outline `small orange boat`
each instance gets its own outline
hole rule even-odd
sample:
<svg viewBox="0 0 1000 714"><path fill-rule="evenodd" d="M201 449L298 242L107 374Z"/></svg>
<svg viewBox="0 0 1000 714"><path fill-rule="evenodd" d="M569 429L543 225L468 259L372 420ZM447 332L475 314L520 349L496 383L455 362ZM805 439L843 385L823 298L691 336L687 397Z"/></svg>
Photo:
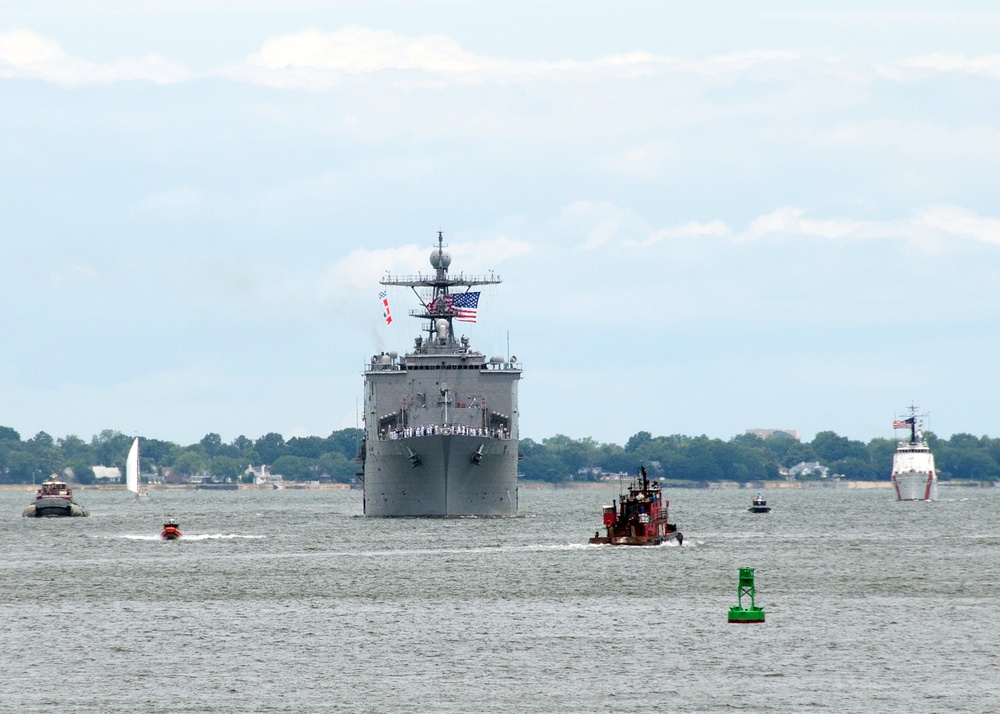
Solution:
<svg viewBox="0 0 1000 714"><path fill-rule="evenodd" d="M179 528L179 522L173 518L169 518L164 521L163 530L161 533L161 538L165 540L175 540L181 538L182 534Z"/></svg>

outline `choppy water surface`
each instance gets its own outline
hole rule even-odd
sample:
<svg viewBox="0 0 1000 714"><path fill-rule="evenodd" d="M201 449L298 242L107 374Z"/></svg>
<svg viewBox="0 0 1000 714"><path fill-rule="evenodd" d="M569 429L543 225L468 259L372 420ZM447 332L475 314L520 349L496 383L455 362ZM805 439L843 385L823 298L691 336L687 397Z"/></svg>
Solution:
<svg viewBox="0 0 1000 714"><path fill-rule="evenodd" d="M600 524L600 508L618 491L521 491L518 519L376 520L360 516L360 492L156 492L142 504L124 493L78 491L91 518L21 519L32 494L0 492L0 710L15 712L653 712L1000 712L1000 584L1000 491L943 489L939 503L895 503L889 491L816 490L767 492L772 514L748 514L750 491L673 490L671 514L686 536L684 547L618 548L584 545ZM727 625L740 566L756 567L758 602L768 612L765 625ZM179 517L185 539L160 542L161 513Z"/></svg>

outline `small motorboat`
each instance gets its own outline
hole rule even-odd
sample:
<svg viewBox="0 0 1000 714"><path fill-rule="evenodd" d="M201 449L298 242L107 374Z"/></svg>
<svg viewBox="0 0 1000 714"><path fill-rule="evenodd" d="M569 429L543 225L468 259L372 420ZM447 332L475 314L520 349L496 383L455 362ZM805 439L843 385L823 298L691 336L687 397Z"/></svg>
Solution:
<svg viewBox="0 0 1000 714"><path fill-rule="evenodd" d="M163 540L175 540L181 538L182 534L179 528L179 523L177 519L173 518L167 518L164 522L162 531L160 535Z"/></svg>
<svg viewBox="0 0 1000 714"><path fill-rule="evenodd" d="M752 503L751 507L748 510L753 513L767 513L772 509L767 505L767 501L763 497L762 493L758 493Z"/></svg>

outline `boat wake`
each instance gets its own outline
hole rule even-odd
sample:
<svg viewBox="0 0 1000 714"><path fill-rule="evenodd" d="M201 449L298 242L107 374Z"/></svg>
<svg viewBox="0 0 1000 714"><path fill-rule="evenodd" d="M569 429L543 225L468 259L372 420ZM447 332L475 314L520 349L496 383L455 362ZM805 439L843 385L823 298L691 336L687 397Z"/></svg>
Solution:
<svg viewBox="0 0 1000 714"><path fill-rule="evenodd" d="M219 540L254 539L263 539L267 536L257 535L229 534L198 534L192 535L186 534L179 540L190 541ZM127 534L119 537L130 540L145 541L160 541L162 537L158 534L150 535L145 534L141 535L135 535Z"/></svg>
<svg viewBox="0 0 1000 714"><path fill-rule="evenodd" d="M585 543L572 543L568 544L542 544L521 546L517 547L504 548L505 550L526 551L548 551L579 550L589 548L589 545Z"/></svg>

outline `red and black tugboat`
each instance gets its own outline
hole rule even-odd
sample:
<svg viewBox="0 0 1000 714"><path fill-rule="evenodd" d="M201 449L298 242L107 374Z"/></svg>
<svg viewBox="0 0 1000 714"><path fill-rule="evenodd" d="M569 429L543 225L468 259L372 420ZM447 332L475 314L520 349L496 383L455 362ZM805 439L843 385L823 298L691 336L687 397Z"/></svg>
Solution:
<svg viewBox="0 0 1000 714"><path fill-rule="evenodd" d="M179 528L179 523L177 519L173 518L167 518L164 522L161 537L164 540L175 540L181 538L182 534Z"/></svg>
<svg viewBox="0 0 1000 714"><path fill-rule="evenodd" d="M677 529L676 525L668 522L668 513L669 501L664 499L659 482L649 480L645 467L640 467L640 478L634 480L629 484L628 495L620 494L618 508L614 504L603 507L603 517L607 535L601 536L598 531L588 542L592 544L628 545L637 546L653 546L674 540L679 544L683 544L683 536Z"/></svg>

